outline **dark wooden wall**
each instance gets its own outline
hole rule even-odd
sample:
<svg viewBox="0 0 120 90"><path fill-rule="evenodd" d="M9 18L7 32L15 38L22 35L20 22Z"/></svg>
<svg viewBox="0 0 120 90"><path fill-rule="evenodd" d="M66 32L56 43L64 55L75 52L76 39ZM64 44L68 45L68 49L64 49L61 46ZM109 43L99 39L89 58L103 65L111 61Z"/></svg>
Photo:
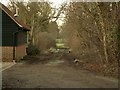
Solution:
<svg viewBox="0 0 120 90"><path fill-rule="evenodd" d="M26 31L22 31L19 29L21 29L8 15L3 11L1 12L0 13L2 13L2 46L15 46L20 44L24 44L26 41L27 40L26 35L27 35Z"/></svg>
<svg viewBox="0 0 120 90"><path fill-rule="evenodd" d="M0 46L2 46L2 10L0 8Z"/></svg>
<svg viewBox="0 0 120 90"><path fill-rule="evenodd" d="M27 43L27 32L26 31L22 31L22 32L17 33L17 38L16 43L17 47L18 45L22 45L26 43Z"/></svg>

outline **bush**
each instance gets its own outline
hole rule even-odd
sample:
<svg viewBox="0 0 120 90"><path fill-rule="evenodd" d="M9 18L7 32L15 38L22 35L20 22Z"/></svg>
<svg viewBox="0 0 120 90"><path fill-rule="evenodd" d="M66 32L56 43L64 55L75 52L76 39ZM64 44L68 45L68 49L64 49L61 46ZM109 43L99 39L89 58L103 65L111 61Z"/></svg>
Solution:
<svg viewBox="0 0 120 90"><path fill-rule="evenodd" d="M32 45L28 45L27 52L28 55L36 55L40 53L40 51L36 46Z"/></svg>

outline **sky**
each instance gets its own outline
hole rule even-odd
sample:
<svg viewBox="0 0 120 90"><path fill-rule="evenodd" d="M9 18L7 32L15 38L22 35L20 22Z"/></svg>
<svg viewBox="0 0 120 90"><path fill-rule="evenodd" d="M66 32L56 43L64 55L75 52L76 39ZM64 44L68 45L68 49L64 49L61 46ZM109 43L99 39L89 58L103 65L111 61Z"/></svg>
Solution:
<svg viewBox="0 0 120 90"><path fill-rule="evenodd" d="M55 8L59 8L64 1L65 3L65 0L48 0L54 4L52 6ZM60 26L63 24L64 18L61 18L57 20L57 24ZM63 16L65 15L60 15Z"/></svg>
<svg viewBox="0 0 120 90"><path fill-rule="evenodd" d="M53 6L58 8L64 1L65 0L50 0L48 1L53 2Z"/></svg>
<svg viewBox="0 0 120 90"><path fill-rule="evenodd" d="M54 8L59 8L61 5L65 0L46 0L44 1L48 1L52 2L52 5L50 5ZM7 5L9 2L9 0L0 0L0 2L6 6L7 6ZM58 19L57 22L59 26L61 26L64 20L61 18L62 19ZM17 0L20 1L29 1L27 0ZM37 0L31 0L35 2ZM41 1L43 0L38 0ZM13 0L13 1L14 1L15 0Z"/></svg>
<svg viewBox="0 0 120 90"><path fill-rule="evenodd" d="M10 0L0 0L1 3L7 6L7 5L9 1Z"/></svg>
<svg viewBox="0 0 120 90"><path fill-rule="evenodd" d="M66 0L46 0L44 1L49 1L53 3L52 7L53 6L57 8ZM4 4L4 5L8 5L6 4L10 1L8 0L0 0L0 2ZM29 1L27 0L17 0L20 1ZM37 1L35 0L30 0L33 1ZM41 1L43 0L38 0ZM14 1L15 0L13 0L13 1Z"/></svg>

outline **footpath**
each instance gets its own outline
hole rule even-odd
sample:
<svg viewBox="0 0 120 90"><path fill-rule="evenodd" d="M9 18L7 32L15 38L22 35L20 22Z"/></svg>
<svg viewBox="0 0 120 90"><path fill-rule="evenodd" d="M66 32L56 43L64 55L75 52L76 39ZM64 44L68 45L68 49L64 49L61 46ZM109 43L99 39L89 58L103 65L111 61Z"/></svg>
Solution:
<svg viewBox="0 0 120 90"><path fill-rule="evenodd" d="M5 70L11 67L17 63L13 62L0 62L0 72Z"/></svg>

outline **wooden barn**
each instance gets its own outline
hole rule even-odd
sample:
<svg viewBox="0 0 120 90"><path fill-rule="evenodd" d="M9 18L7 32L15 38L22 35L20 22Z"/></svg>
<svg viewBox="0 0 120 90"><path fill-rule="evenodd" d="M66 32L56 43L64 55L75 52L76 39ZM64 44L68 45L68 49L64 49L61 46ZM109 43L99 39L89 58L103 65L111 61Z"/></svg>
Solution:
<svg viewBox="0 0 120 90"><path fill-rule="evenodd" d="M27 35L27 31L31 30L27 27L27 26L20 22L8 8L2 4L0 4L0 17L2 17L2 24L1 22L0 27L2 27L2 31L1 29L2 35L2 46L1 44L2 50L2 60L5 61L14 61L14 60L16 61L21 59L22 58L26 55L27 39L28 38Z"/></svg>

